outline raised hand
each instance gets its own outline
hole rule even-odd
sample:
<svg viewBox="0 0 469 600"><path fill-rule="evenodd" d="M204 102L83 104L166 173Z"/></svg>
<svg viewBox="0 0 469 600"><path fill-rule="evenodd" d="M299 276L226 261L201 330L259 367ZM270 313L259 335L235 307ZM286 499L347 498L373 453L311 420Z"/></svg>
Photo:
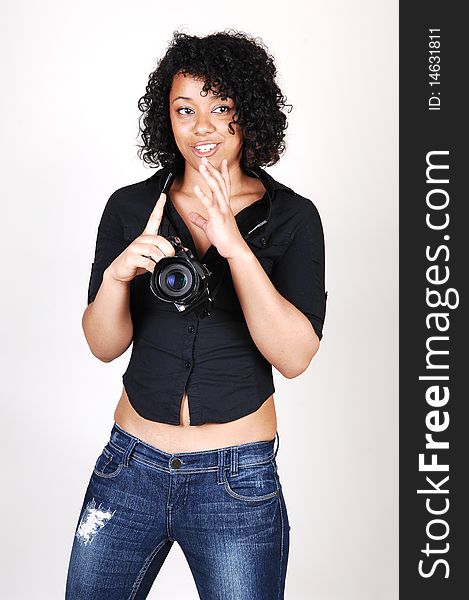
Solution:
<svg viewBox="0 0 469 600"><path fill-rule="evenodd" d="M175 256L175 250L171 243L164 237L156 234L162 219L164 206L166 201L166 196L163 192L157 201L153 210L142 233L115 259L107 269L109 273L114 279L124 282L128 282L132 280L137 276L146 272L153 272L156 263L162 258L166 256Z"/></svg>
<svg viewBox="0 0 469 600"><path fill-rule="evenodd" d="M221 171L214 167L207 158L203 157L202 162L199 166L199 171L204 177L211 191L211 198L204 194L198 186L194 186L194 190L207 210L208 220L194 210L188 214L188 219L204 231L211 244L215 246L219 254L226 258L232 258L239 252L245 251L247 246L240 232L230 204L231 186L229 171L226 160L222 161Z"/></svg>

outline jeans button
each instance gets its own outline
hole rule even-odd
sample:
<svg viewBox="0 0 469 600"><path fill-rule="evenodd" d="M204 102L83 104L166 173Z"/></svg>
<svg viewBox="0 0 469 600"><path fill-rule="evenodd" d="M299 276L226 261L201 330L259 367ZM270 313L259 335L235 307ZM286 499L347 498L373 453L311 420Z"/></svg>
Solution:
<svg viewBox="0 0 469 600"><path fill-rule="evenodd" d="M176 457L171 460L171 467L175 469L179 469L182 465L182 461L178 458Z"/></svg>

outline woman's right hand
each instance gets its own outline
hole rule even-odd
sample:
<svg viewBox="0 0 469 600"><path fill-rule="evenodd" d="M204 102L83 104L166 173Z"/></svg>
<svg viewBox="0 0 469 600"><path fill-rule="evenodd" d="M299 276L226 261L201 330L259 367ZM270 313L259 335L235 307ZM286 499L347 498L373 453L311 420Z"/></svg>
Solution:
<svg viewBox="0 0 469 600"><path fill-rule="evenodd" d="M157 201L153 210L143 231L109 266L106 270L113 279L123 282L129 282L139 275L148 271L153 272L156 263L164 256L175 256L175 249L171 243L165 238L156 234L162 219L163 211L166 200L166 194L162 193Z"/></svg>

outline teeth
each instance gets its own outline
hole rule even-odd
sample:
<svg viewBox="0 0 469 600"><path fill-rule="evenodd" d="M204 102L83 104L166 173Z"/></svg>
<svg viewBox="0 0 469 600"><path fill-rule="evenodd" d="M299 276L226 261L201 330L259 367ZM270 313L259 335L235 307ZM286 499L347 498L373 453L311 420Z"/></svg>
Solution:
<svg viewBox="0 0 469 600"><path fill-rule="evenodd" d="M206 145L196 146L196 149L200 152L208 152L212 150L216 145L217 144L208 144L210 145Z"/></svg>

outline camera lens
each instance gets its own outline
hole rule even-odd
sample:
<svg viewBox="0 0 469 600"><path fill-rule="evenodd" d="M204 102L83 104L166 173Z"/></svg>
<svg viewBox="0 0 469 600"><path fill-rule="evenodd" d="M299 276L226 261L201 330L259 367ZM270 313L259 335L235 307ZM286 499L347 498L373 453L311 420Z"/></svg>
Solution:
<svg viewBox="0 0 469 600"><path fill-rule="evenodd" d="M197 274L192 272L190 265L178 261L175 263L172 259L168 264L163 265L160 269L154 268L158 273L158 278L157 287L160 287L161 293L172 299L181 299L186 297L193 292L196 284L194 277L197 278Z"/></svg>
<svg viewBox="0 0 469 600"><path fill-rule="evenodd" d="M166 283L169 288L175 291L178 291L184 288L187 284L187 277L182 271L178 270L174 270L169 272L166 276Z"/></svg>

